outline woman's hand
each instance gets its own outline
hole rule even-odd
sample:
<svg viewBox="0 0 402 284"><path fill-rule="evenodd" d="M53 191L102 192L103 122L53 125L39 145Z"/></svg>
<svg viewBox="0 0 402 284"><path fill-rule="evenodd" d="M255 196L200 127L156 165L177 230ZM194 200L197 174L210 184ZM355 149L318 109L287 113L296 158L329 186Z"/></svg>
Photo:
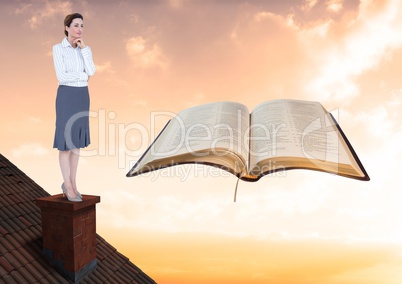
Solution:
<svg viewBox="0 0 402 284"><path fill-rule="evenodd" d="M72 42L78 45L77 46L81 48L82 49L86 47L86 46L82 38L77 38Z"/></svg>

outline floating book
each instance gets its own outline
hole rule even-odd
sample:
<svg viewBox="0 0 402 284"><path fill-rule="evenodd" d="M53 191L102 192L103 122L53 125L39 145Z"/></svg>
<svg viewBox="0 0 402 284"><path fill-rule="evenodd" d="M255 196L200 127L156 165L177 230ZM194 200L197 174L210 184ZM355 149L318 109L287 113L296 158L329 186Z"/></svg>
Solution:
<svg viewBox="0 0 402 284"><path fill-rule="evenodd" d="M250 113L246 106L235 102L219 102L198 106L183 110L170 120L150 146L127 174L130 177L176 165L191 163L208 165L218 167L229 172L246 181L256 181L265 175L280 171L295 169L305 169L326 172L350 178L367 181L370 179L359 159L348 140L333 116L318 102L295 100L274 100L260 104Z"/></svg>

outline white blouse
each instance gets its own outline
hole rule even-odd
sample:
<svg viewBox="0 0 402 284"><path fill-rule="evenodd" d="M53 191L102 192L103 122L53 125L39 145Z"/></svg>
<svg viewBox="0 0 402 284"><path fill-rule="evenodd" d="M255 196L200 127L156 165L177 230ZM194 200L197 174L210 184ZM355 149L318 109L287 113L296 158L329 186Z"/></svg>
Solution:
<svg viewBox="0 0 402 284"><path fill-rule="evenodd" d="M82 49L79 47L75 48L74 49L65 37L64 40L59 44L53 46L53 57L56 74L58 79L59 85L63 85L77 87L83 87L88 86L88 80L90 76L94 75L96 68L93 61L92 57L92 53L89 45Z"/></svg>

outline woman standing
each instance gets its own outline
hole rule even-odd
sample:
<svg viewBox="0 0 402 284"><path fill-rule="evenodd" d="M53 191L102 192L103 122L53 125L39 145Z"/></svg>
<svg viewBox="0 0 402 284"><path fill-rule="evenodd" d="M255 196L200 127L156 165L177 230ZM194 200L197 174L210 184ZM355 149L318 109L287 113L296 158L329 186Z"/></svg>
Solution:
<svg viewBox="0 0 402 284"><path fill-rule="evenodd" d="M63 194L67 196L68 200L76 202L82 201L82 197L77 189L76 178L80 149L86 147L90 144L89 121L89 101L88 80L95 72L95 66L93 62L91 48L84 43L82 36L84 31L83 20L83 15L74 12L73 14L67 15L64 21L64 32L66 36L61 43L53 46L53 56L55 69L59 85L57 90L56 107L56 127L53 148L59 149L59 162L63 178L62 188Z"/></svg>

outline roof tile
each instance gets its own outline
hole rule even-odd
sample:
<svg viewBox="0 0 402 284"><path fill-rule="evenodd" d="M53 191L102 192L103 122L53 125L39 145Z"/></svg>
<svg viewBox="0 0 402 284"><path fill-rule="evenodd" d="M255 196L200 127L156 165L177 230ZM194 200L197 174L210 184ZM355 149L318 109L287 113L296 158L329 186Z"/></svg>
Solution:
<svg viewBox="0 0 402 284"><path fill-rule="evenodd" d="M35 271L36 271L37 279L39 280L45 277L49 273L45 266L41 263L39 261L43 262L42 261L42 258L39 258L30 263L26 266L28 270Z"/></svg>
<svg viewBox="0 0 402 284"><path fill-rule="evenodd" d="M5 259L12 265L14 269L17 269L21 267L22 265L12 254L8 252L3 255L4 259Z"/></svg>
<svg viewBox="0 0 402 284"><path fill-rule="evenodd" d="M31 227L30 226L29 230L26 230L26 232L30 232L35 236L34 239L42 238L42 230L41 225L36 225Z"/></svg>
<svg viewBox="0 0 402 284"><path fill-rule="evenodd" d="M8 252L9 252L14 249L14 246L4 237L0 237L0 251L1 255L3 255Z"/></svg>
<svg viewBox="0 0 402 284"><path fill-rule="evenodd" d="M9 233L12 233L14 231L10 225L3 219L3 220L0 219L1 221L0 220L0 225L3 229ZM0 212L2 212L2 210L0 210ZM0 213L0 217L1 217L1 215ZM4 234L3 236L5 236Z"/></svg>
<svg viewBox="0 0 402 284"><path fill-rule="evenodd" d="M26 230L21 230L17 232L19 233L18 234L23 240L22 239L21 244L25 244L31 242L32 240L32 239L26 232Z"/></svg>
<svg viewBox="0 0 402 284"><path fill-rule="evenodd" d="M24 216L19 216L18 218L25 226L29 228L29 227L33 226L33 224L27 220Z"/></svg>
<svg viewBox="0 0 402 284"><path fill-rule="evenodd" d="M116 275L120 277L119 278L125 281L125 283L129 283L131 279L130 280L129 274L124 271L126 270L118 270L117 272L116 270Z"/></svg>
<svg viewBox="0 0 402 284"><path fill-rule="evenodd" d="M14 249L18 249L21 245L22 244L18 243L12 235L9 234L3 237L8 240L10 242Z"/></svg>
<svg viewBox="0 0 402 284"><path fill-rule="evenodd" d="M128 270L135 274L139 274L139 271L134 267L133 266L126 263L125 266Z"/></svg>
<svg viewBox="0 0 402 284"><path fill-rule="evenodd" d="M24 283L25 281L24 277L22 276L18 270L15 270L10 273L10 274L14 280L18 283Z"/></svg>
<svg viewBox="0 0 402 284"><path fill-rule="evenodd" d="M25 229L26 229L26 227L17 217L13 217L7 220L6 219L7 223L9 223L13 230L12 233Z"/></svg>
<svg viewBox="0 0 402 284"><path fill-rule="evenodd" d="M10 272L14 270L14 266L3 256L0 256L0 267L2 267L5 271L6 273L4 274L9 274Z"/></svg>
<svg viewBox="0 0 402 284"><path fill-rule="evenodd" d="M9 205L7 206L14 205L15 203L15 201L10 198L9 195L11 194L4 194L2 197L2 203Z"/></svg>
<svg viewBox="0 0 402 284"><path fill-rule="evenodd" d="M56 271L54 269L54 271L46 276L46 279L50 280L53 283L64 284L62 283L67 283L71 282L67 280ZM56 280L53 280L54 279Z"/></svg>
<svg viewBox="0 0 402 284"><path fill-rule="evenodd" d="M13 218L14 217L18 216L22 213L19 212L19 208L17 204L13 204L13 205L6 207L11 213Z"/></svg>
<svg viewBox="0 0 402 284"><path fill-rule="evenodd" d="M19 283L15 281L11 275L7 274L7 275L2 276L2 281L3 279L4 283L9 284L17 284Z"/></svg>
<svg viewBox="0 0 402 284"><path fill-rule="evenodd" d="M26 280L19 283L35 283L36 279L33 276L25 267L25 266L18 268L18 272L20 273L20 275Z"/></svg>
<svg viewBox="0 0 402 284"><path fill-rule="evenodd" d="M18 248L24 244L25 244L25 241L22 235L19 234L19 232L16 232L11 235L12 237L12 239L13 237L16 243L17 241L18 245L19 243Z"/></svg>
<svg viewBox="0 0 402 284"><path fill-rule="evenodd" d="M5 219L3 220L7 220L14 217L15 215L11 212L9 208L11 207L9 206L5 206L1 208L3 209L1 210L3 214L2 213L2 217Z"/></svg>
<svg viewBox="0 0 402 284"><path fill-rule="evenodd" d="M18 262L19 263L20 263L22 267L30 262L24 257L25 256L21 254L20 249L16 250L16 249L12 251L11 250L11 254Z"/></svg>
<svg viewBox="0 0 402 284"><path fill-rule="evenodd" d="M38 280L44 277L43 276L41 273L38 272L38 271L33 265L32 263L28 263L25 267L29 273L33 276L34 279Z"/></svg>
<svg viewBox="0 0 402 284"><path fill-rule="evenodd" d="M20 195L16 196L18 195L13 194L9 194L8 197L14 202L13 206L15 204L19 204L23 202L20 197Z"/></svg>
<svg viewBox="0 0 402 284"><path fill-rule="evenodd" d="M18 251L19 251L20 254L26 259L27 263L29 263L33 261L34 260L36 259L29 253L29 252L26 248L29 244L26 245L21 247L20 247Z"/></svg>
<svg viewBox="0 0 402 284"><path fill-rule="evenodd" d="M100 277L100 274L96 273L92 273L89 275L88 276L86 280L88 281L82 282L83 284L87 283L98 284L106 283L106 279L104 277Z"/></svg>

